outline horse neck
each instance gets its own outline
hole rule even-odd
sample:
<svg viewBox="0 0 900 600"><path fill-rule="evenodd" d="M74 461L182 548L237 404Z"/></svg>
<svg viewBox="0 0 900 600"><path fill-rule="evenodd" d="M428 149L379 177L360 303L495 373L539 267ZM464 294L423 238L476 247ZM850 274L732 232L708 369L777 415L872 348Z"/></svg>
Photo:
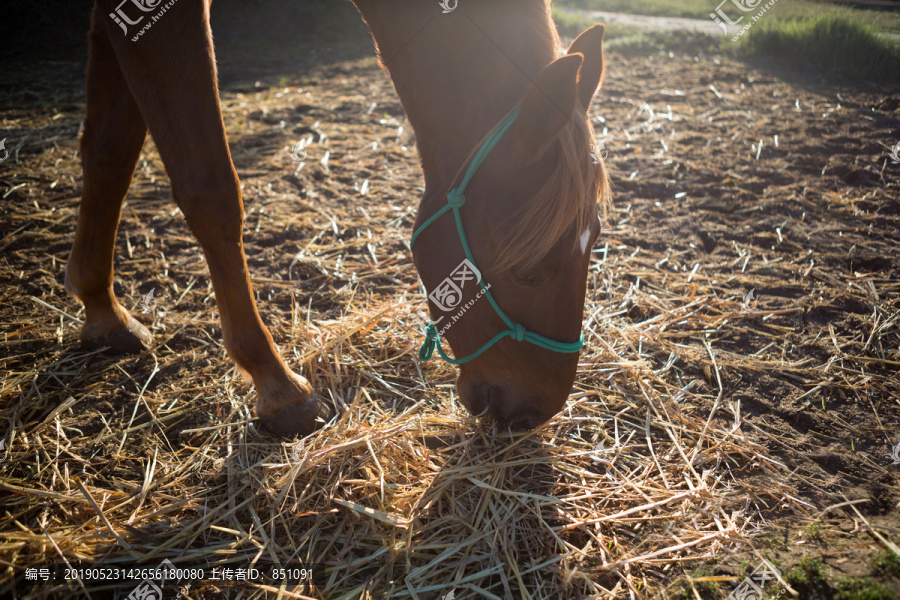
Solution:
<svg viewBox="0 0 900 600"><path fill-rule="evenodd" d="M549 13L548 0L502 0L461 3L452 14L440 14L437 3L418 0L354 0L373 34L382 63L388 70L413 129L425 176L426 190L422 210L432 194L439 203L468 157L483 138L523 96L531 79L557 56L559 41Z"/></svg>

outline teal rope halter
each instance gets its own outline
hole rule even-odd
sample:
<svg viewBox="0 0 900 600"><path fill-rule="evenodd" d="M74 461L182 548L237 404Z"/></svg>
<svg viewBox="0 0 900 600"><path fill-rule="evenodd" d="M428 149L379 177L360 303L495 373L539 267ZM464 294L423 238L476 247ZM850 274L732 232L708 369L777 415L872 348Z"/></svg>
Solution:
<svg viewBox="0 0 900 600"><path fill-rule="evenodd" d="M510 337L519 342L525 341L542 348L561 353L576 353L583 347L584 337L582 332L578 341L571 343L557 341L527 330L521 325L512 321L501 309L481 278L478 282L485 296L508 329L497 334L479 349L465 358L455 359L447 355L441 345L439 332L435 323L428 324L426 331L426 337L418 354L420 360L426 361L432 358L435 348L439 352L440 356L449 363L456 365L468 362L478 357L503 338ZM452 210L461 244L467 259L475 266L475 261L466 237L459 210L466 202L464 191L478 169L518 116L520 110L517 108L492 131L475 155L460 185L447 194L448 203L433 215L414 232L410 242L410 248L424 230L447 211Z"/></svg>

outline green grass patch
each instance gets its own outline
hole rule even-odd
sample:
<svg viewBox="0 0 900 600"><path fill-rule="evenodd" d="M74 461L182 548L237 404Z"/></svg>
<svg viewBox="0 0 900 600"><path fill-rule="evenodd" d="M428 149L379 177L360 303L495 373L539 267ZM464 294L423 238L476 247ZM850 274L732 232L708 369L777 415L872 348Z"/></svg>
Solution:
<svg viewBox="0 0 900 600"><path fill-rule="evenodd" d="M560 36L572 39L588 28L602 21L589 18L580 14L574 14L562 11L555 7L553 10L553 17L558 29ZM625 26L612 23L606 23L605 26L606 31L605 42L608 43L613 39L640 34L643 30L637 27Z"/></svg>
<svg viewBox="0 0 900 600"><path fill-rule="evenodd" d="M853 8L847 5L830 5L812 2L796 2L789 0L779 0L766 14L767 19L770 16L780 20L792 20L818 16L827 11L837 15L869 26L880 32L900 32L900 10Z"/></svg>
<svg viewBox="0 0 900 600"><path fill-rule="evenodd" d="M673 51L693 53L701 49L718 52L719 39L697 31L679 30L656 30L610 23L606 23L604 47L609 50L632 54L649 55ZM596 24L599 21L577 14L571 14L554 8L553 15L560 35L564 40L569 42L587 28Z"/></svg>
<svg viewBox="0 0 900 600"><path fill-rule="evenodd" d="M868 578L858 579L843 578L838 581L836 588L838 592L838 598L841 600L896 600L892 590Z"/></svg>
<svg viewBox="0 0 900 600"><path fill-rule="evenodd" d="M694 581L694 587L705 597L715 597L716 590L719 590L719 583L711 581ZM692 577L695 579L700 579L715 575L715 571L710 566L702 566L694 570Z"/></svg>
<svg viewBox="0 0 900 600"><path fill-rule="evenodd" d="M822 526L820 521L818 520L814 522L807 525L803 528L803 532L807 538L812 539L817 539L820 535Z"/></svg>
<svg viewBox="0 0 900 600"><path fill-rule="evenodd" d="M751 56L766 55L776 56L782 62L808 70L817 67L831 75L838 75L848 79L872 81L884 84L896 84L900 79L900 42L879 35L872 26L850 17L844 11L829 11L818 15L782 20L767 15L752 26L737 42L737 53ZM730 36L724 44L732 42Z"/></svg>
<svg viewBox="0 0 900 600"><path fill-rule="evenodd" d="M716 3L690 0L556 0L555 4L575 8L608 12L675 17L708 18L708 13L715 9Z"/></svg>
<svg viewBox="0 0 900 600"><path fill-rule="evenodd" d="M875 574L882 575L892 575L900 577L900 556L889 550L882 550L872 554L870 561L872 570Z"/></svg>
<svg viewBox="0 0 900 600"><path fill-rule="evenodd" d="M705 19L709 19L709 15L720 3L715 0L700 1L694 0L555 0L554 5L572 8L643 15ZM900 10L857 8L835 8L856 20L874 27L880 31L900 32ZM822 13L824 7L821 3L790 0L779 0L766 15L780 19L792 19L815 16ZM737 10L729 4L723 10Z"/></svg>
<svg viewBox="0 0 900 600"><path fill-rule="evenodd" d="M650 55L674 51L692 53L700 51L733 53L741 57L776 56L780 65L812 72L818 67L825 75L856 81L870 81L888 85L900 82L900 40L882 34L878 31L889 27L900 32L900 12L855 10L840 8L823 9L822 4L781 0L734 43L734 35L719 39L697 31L677 30L658 30L607 23L606 47L611 50L635 54ZM557 7L553 13L561 35L571 39L597 21L582 15L569 13ZM639 0L629 12L654 11L667 15L680 11L680 0ZM614 9L615 2L601 2L593 0L564 0L557 5ZM875 21L882 24L876 30Z"/></svg>
<svg viewBox="0 0 900 600"><path fill-rule="evenodd" d="M808 589L820 584L824 583L825 579L824 563L820 560L804 557L801 560L798 566L793 568L785 574L785 580L794 588Z"/></svg>

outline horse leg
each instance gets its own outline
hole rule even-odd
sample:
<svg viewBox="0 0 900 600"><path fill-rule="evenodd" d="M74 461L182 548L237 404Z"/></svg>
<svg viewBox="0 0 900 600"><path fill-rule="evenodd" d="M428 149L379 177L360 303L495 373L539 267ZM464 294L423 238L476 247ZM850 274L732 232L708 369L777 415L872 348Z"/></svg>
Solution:
<svg viewBox="0 0 900 600"><path fill-rule="evenodd" d="M146 125L123 78L107 36L105 25L97 21L103 17L95 9L89 40L89 55L86 80L87 111L81 143L83 174L83 190L74 244L66 267L65 286L68 291L82 301L85 307L85 323L81 332L82 340L92 345L110 346L115 352L137 352L150 342L151 334L118 303L113 291L113 252L122 203L131 182L146 134Z"/></svg>
<svg viewBox="0 0 900 600"><path fill-rule="evenodd" d="M238 177L230 156L219 99L208 2L177 2L135 42L123 35L111 20L106 26L122 72L155 141L170 178L174 200L181 209L206 258L220 314L225 348L240 368L251 376L258 391L257 411L268 429L279 435L311 433L332 411L314 392L307 380L291 371L279 355L257 310L242 244L243 207ZM115 9L115 0L97 0L107 13Z"/></svg>

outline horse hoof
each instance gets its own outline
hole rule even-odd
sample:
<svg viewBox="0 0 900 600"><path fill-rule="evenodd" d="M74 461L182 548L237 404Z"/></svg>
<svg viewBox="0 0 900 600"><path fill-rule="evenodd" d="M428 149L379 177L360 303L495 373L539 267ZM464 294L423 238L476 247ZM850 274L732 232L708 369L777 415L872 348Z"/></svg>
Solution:
<svg viewBox="0 0 900 600"><path fill-rule="evenodd" d="M134 318L130 317L127 325L117 327L101 333L93 333L88 331L82 332L82 339L85 346L89 348L109 347L110 351L116 354L134 354L149 349L152 341L152 335L149 330Z"/></svg>
<svg viewBox="0 0 900 600"><path fill-rule="evenodd" d="M287 437L295 435L306 436L321 428L337 414L334 407L317 394L311 393L305 401L281 407L275 411L272 415L260 416L260 420L263 426L269 433L281 437Z"/></svg>

